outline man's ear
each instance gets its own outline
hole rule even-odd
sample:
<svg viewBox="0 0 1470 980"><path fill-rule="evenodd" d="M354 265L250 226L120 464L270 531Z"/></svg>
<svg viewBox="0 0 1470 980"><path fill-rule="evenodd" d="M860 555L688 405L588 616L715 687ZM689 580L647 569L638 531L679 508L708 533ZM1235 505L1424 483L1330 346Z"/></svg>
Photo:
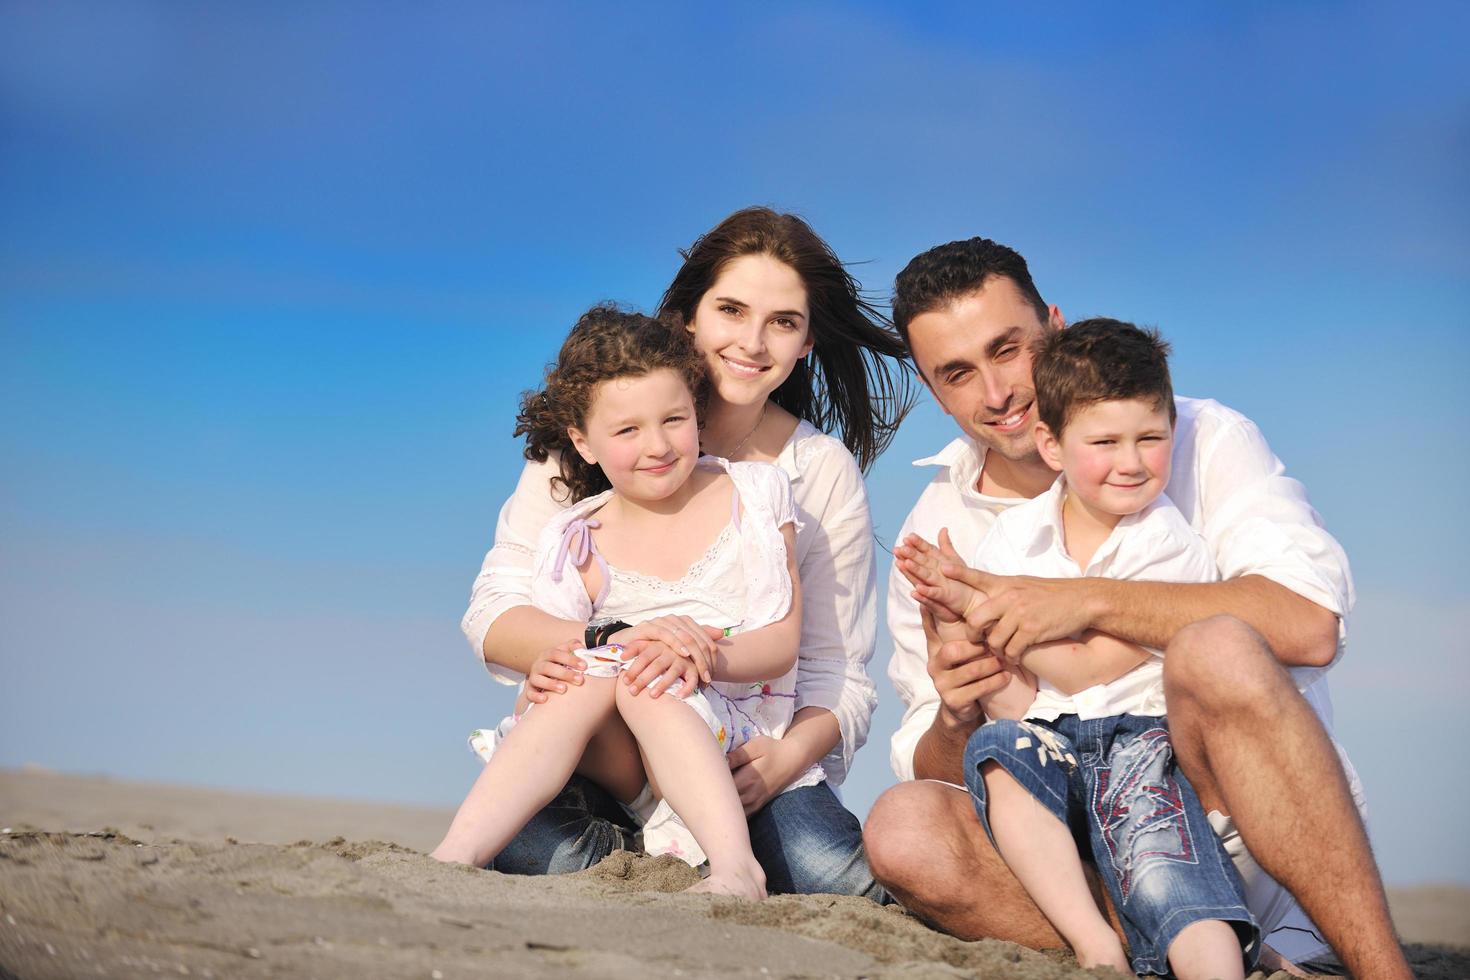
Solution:
<svg viewBox="0 0 1470 980"><path fill-rule="evenodd" d="M1056 331L1064 329L1066 325L1064 317L1058 306L1051 304L1048 308L1048 325L1049 330Z"/></svg>
<svg viewBox="0 0 1470 980"><path fill-rule="evenodd" d="M567 434L573 446L580 456L590 465L597 465L597 461L588 442L584 433L576 427L568 427Z"/></svg>
<svg viewBox="0 0 1470 980"><path fill-rule="evenodd" d="M1059 441L1046 424L1038 421L1034 430L1034 436L1040 456L1046 464L1056 472L1061 472L1063 468Z"/></svg>

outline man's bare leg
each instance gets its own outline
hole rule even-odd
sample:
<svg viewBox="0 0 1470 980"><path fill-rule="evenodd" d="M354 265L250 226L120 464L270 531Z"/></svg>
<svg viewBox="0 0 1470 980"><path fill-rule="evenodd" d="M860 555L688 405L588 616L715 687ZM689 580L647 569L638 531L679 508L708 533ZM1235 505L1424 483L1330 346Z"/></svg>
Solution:
<svg viewBox="0 0 1470 980"><path fill-rule="evenodd" d="M1066 948L1065 942L1034 903L989 842L968 792L941 782L910 781L889 789L875 802L864 825L864 848L875 878L907 909L941 930L964 940L992 938L1015 942L1033 949ZM1099 884L1089 868L1089 884L1099 903L1107 901ZM1110 904L1105 907L1110 921L1121 934Z"/></svg>
<svg viewBox="0 0 1470 980"><path fill-rule="evenodd" d="M1220 616L1184 628L1169 645L1163 664L1171 740L1180 763L1206 808L1231 814L1246 846L1263 869L1292 893L1354 976L1365 978L1412 978L1395 935L1378 871L1335 750L1317 718L1259 634L1236 618Z"/></svg>

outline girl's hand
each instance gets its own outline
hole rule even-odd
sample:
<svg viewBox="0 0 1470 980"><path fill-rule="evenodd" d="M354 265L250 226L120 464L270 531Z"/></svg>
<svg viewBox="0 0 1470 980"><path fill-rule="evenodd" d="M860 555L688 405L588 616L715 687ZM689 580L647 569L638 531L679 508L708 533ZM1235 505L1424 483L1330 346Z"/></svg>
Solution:
<svg viewBox="0 0 1470 980"><path fill-rule="evenodd" d="M688 695L699 687L701 679L699 666L694 658L685 656L660 641L646 641L643 650L621 674L622 681L629 685L630 693L636 695L642 690L648 689L649 696L656 699L666 690L680 696Z"/></svg>
<svg viewBox="0 0 1470 980"><path fill-rule="evenodd" d="M544 651L532 665L524 693L528 700L535 703L545 703L550 693L565 693L568 684L581 685L584 681L585 663L572 652L583 645L577 640L570 640Z"/></svg>
<svg viewBox="0 0 1470 980"><path fill-rule="evenodd" d="M655 641L695 662L699 681L709 683L713 680L712 669L715 662L717 641L725 635L723 629L698 624L688 616L669 615L657 617L620 631L609 637L609 641L624 646L635 663L625 671L625 675L641 673L645 664L639 663L650 643Z"/></svg>
<svg viewBox="0 0 1470 980"><path fill-rule="evenodd" d="M761 809L776 795L800 775L799 747L789 746L781 740L760 734L729 753L727 757L735 785L747 818Z"/></svg>

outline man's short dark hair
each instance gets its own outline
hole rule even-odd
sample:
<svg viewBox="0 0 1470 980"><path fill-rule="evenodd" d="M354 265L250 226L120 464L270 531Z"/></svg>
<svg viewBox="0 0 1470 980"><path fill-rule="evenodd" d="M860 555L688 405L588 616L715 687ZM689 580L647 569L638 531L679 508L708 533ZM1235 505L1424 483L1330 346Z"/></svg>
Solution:
<svg viewBox="0 0 1470 980"><path fill-rule="evenodd" d="M1049 333L1038 342L1034 352L1033 371L1038 417L1057 438L1078 410L1100 402L1139 399L1152 401L1157 408L1166 410L1172 425L1177 417L1167 360L1170 348L1156 330L1139 328L1133 324L1109 318L1091 318Z"/></svg>
<svg viewBox="0 0 1470 980"><path fill-rule="evenodd" d="M915 317L936 310L980 289L992 278L1000 276L1010 279L1036 312L1043 327L1049 319L1049 311L1032 280L1025 259L1013 249L985 238L975 237L934 247L912 259L896 278L892 308L894 324L906 345L909 341L909 325Z"/></svg>

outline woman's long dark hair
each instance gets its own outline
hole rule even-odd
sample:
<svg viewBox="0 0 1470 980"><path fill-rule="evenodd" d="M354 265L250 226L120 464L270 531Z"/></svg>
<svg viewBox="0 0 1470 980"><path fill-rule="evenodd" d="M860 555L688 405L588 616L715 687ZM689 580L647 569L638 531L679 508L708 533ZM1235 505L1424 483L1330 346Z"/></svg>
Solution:
<svg viewBox="0 0 1470 980"><path fill-rule="evenodd" d="M730 260L747 255L768 255L794 269L807 290L810 336L814 344L811 356L798 361L789 377L771 394L771 400L794 415L839 436L865 472L888 445L903 418L912 409L917 394L907 350L887 318L862 297L859 283L849 274L827 244L801 218L762 207L749 207L733 213L680 254L686 259L659 303L659 317L675 314L692 323L698 303Z"/></svg>

